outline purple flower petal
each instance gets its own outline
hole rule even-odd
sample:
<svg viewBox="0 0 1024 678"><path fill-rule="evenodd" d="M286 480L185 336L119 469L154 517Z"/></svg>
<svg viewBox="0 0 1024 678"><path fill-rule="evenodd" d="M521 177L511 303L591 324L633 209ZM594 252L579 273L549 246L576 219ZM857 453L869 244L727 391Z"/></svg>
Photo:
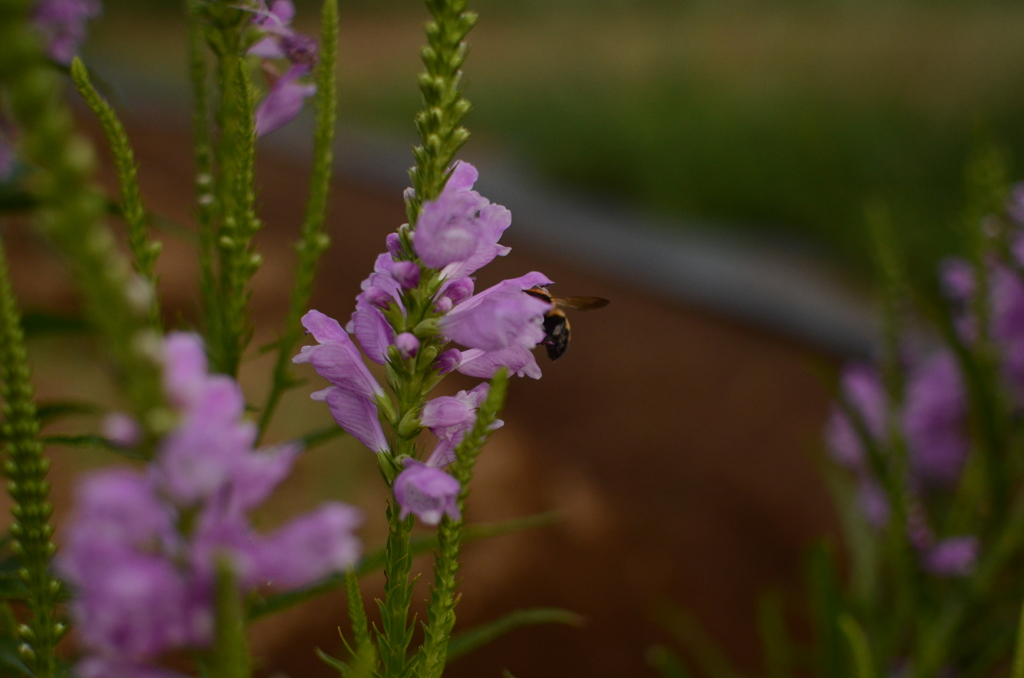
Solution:
<svg viewBox="0 0 1024 678"><path fill-rule="evenodd" d="M405 468L394 481L393 489L396 500L401 507L400 518L404 518L411 513L415 515L426 525L437 525L445 513L451 520L458 520L461 516L457 501L460 485L453 477L442 471L407 457L403 462Z"/></svg>
<svg viewBox="0 0 1024 678"><path fill-rule="evenodd" d="M389 449L378 418L376 405L368 399L355 393L333 386L310 395L314 400L326 401L337 424L374 452L383 452Z"/></svg>
<svg viewBox="0 0 1024 678"><path fill-rule="evenodd" d="M848 404L861 418L868 434L876 441L881 440L885 433L888 401L879 373L872 367L861 364L852 364L844 368L841 380L842 393ZM843 466L855 470L864 468L865 460L865 453L860 435L844 409L835 404L826 427L825 436L826 442L835 460Z"/></svg>
<svg viewBox="0 0 1024 678"><path fill-rule="evenodd" d="M977 538L972 536L963 536L944 539L939 542L923 556L922 566L927 571L938 576L949 577L969 575L973 571L979 551L979 546Z"/></svg>
<svg viewBox="0 0 1024 678"><path fill-rule="evenodd" d="M461 373L469 376L488 379L493 377L501 367L507 368L510 374L538 379L542 376L539 366L530 350L523 346L512 346L507 348L490 351L484 351L480 349L472 349L461 352L462 360L456 369Z"/></svg>
<svg viewBox="0 0 1024 678"><path fill-rule="evenodd" d="M258 559L258 575L260 580L267 584L280 587L293 587L305 585L331 573L341 570L356 561L361 551L361 543L352 532L363 523L361 510L339 503L326 503L316 510L292 521L260 543Z"/></svg>
<svg viewBox="0 0 1024 678"><path fill-rule="evenodd" d="M298 83L298 79L308 73L310 68L308 64L296 64L275 82L267 95L258 107L255 115L257 136L262 136L283 126L296 117L301 110L305 99L313 95L316 90L315 85Z"/></svg>
<svg viewBox="0 0 1024 678"><path fill-rule="evenodd" d="M179 407L187 407L196 402L201 395L207 379L207 359L201 338L193 333L175 332L167 335L164 344L164 358L163 381L164 389L173 403Z"/></svg>
<svg viewBox="0 0 1024 678"><path fill-rule="evenodd" d="M68 66L86 38L86 21L97 16L102 12L102 4L96 0L37 0L32 12L32 20L35 27L42 35L47 44L47 52L53 60Z"/></svg>
<svg viewBox="0 0 1024 678"><path fill-rule="evenodd" d="M394 343L394 331L380 310L365 302L359 302L352 317L353 331L363 350L370 359L379 364L384 364L387 360L387 348Z"/></svg>
<svg viewBox="0 0 1024 678"><path fill-rule="evenodd" d="M443 191L457 191L470 190L478 179L478 170L468 162L458 161L454 166Z"/></svg>
<svg viewBox="0 0 1024 678"><path fill-rule="evenodd" d="M476 221L478 213L488 202L473 191L445 191L435 200L425 202L413 234L413 248L425 264L432 268L442 268L452 263L468 259L476 250L479 240L479 228Z"/></svg>
<svg viewBox="0 0 1024 678"><path fill-rule="evenodd" d="M935 354L912 372L908 380L902 421L908 447L911 470L917 480L927 485L951 487L957 483L968 452L968 441L966 436L967 410L966 394L955 357L947 350Z"/></svg>
<svg viewBox="0 0 1024 678"><path fill-rule="evenodd" d="M187 585L171 563L160 557L136 553L127 555L92 574L88 580L77 582L82 594L71 607L82 644L128 660L140 660L157 655L182 643L187 638L184 602L187 598Z"/></svg>
<svg viewBox="0 0 1024 678"><path fill-rule="evenodd" d="M317 311L310 311L303 318L304 325L322 345L303 347L300 353L292 359L294 363L310 362L317 373L335 385L360 394L370 399L383 394L383 390L367 368L360 353L347 334L341 328L337 321Z"/></svg>
<svg viewBox="0 0 1024 678"><path fill-rule="evenodd" d="M531 348L544 339L543 315L551 308L550 304L523 291L535 285L551 283L540 273L532 273L520 278L506 280L478 294L454 308L439 321L440 330L449 339L469 348L475 348L491 351L512 346L522 346Z"/></svg>

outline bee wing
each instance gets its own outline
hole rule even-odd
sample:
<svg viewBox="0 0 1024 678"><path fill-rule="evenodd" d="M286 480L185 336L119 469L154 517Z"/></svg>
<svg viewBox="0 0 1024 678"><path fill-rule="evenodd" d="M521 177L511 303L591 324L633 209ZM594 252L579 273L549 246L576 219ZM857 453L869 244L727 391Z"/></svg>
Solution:
<svg viewBox="0 0 1024 678"><path fill-rule="evenodd" d="M608 305L610 300L598 297L586 296L588 297L553 297L552 302L557 306L579 310L588 310L602 308Z"/></svg>

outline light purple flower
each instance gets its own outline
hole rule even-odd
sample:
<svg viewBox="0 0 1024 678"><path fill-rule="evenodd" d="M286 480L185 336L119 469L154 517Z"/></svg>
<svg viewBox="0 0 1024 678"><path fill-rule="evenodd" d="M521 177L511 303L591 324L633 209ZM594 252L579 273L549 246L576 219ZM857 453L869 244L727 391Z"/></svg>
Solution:
<svg viewBox="0 0 1024 678"><path fill-rule="evenodd" d="M471 349L461 352L461 360L456 368L460 373L477 378L492 378L500 368L504 367L508 369L510 374L522 377L526 376L538 380L542 375L541 370L532 352L526 346L511 346L507 348L490 351L486 351L479 349Z"/></svg>
<svg viewBox="0 0 1024 678"><path fill-rule="evenodd" d="M176 538L174 530L175 511L156 497L151 484L142 476L132 471L112 470L85 477L76 490L76 512L68 526L63 548L57 556L56 567L66 577L80 582L109 569L110 565L135 549L147 550L175 548Z"/></svg>
<svg viewBox="0 0 1024 678"><path fill-rule="evenodd" d="M201 340L196 334L181 332L174 332L167 335L164 342L163 386L172 404L180 408L188 408L198 401L206 384L208 367L206 354Z"/></svg>
<svg viewBox="0 0 1024 678"><path fill-rule="evenodd" d="M400 518L405 518L411 513L417 516L425 525L437 525L444 514L454 521L461 518L457 500L460 489L460 485L457 480L445 472L410 458L406 458L402 461L405 468L396 478L393 487L395 498L401 507Z"/></svg>
<svg viewBox="0 0 1024 678"><path fill-rule="evenodd" d="M856 363L846 366L843 371L840 384L842 395L851 409L860 417L868 435L878 442L884 437L888 403L885 390L877 370L865 364ZM825 431L826 442L833 456L841 465L853 470L865 468L865 453L860 435L844 409L837 404L833 406Z"/></svg>
<svg viewBox="0 0 1024 678"><path fill-rule="evenodd" d="M411 261L400 261L393 264L392 271L392 275L396 281L400 284L403 289L411 289L416 287L419 283L421 275L420 269L418 265Z"/></svg>
<svg viewBox="0 0 1024 678"><path fill-rule="evenodd" d="M455 461L455 449L461 442L465 434L475 423L477 410L487 397L490 385L483 383L469 391L461 391L454 396L442 396L431 400L425 404L420 417L420 423L431 431L439 440L427 463L431 467L442 468ZM495 430L503 425L502 420L496 420L490 429Z"/></svg>
<svg viewBox="0 0 1024 678"><path fill-rule="evenodd" d="M249 54L267 59L287 58L294 64L315 64L318 54L318 45L313 38L295 31L290 26L296 12L291 0L275 0L269 9L259 9L253 10L256 15L253 21L267 34L250 49Z"/></svg>
<svg viewBox="0 0 1024 678"><path fill-rule="evenodd" d="M951 537L940 541L922 555L922 565L925 570L935 575L944 577L967 576L973 571L979 551L979 546L977 538L972 536Z"/></svg>
<svg viewBox="0 0 1024 678"><path fill-rule="evenodd" d="M389 449L378 417L376 405L370 400L356 393L333 386L310 395L315 400L327 402L334 419L342 428L374 452L383 452Z"/></svg>
<svg viewBox="0 0 1024 678"><path fill-rule="evenodd" d="M186 605L188 585L170 561L157 555L129 552L111 560L105 569L90 573L89 579L76 582L82 595L71 606L82 644L105 653L136 661L155 656L173 647L183 645L190 638Z"/></svg>
<svg viewBox="0 0 1024 678"><path fill-rule="evenodd" d="M496 244L511 222L511 214L503 206L493 204L471 189L478 176L476 169L468 163L458 162L441 194L436 200L424 202L413 236L413 245L416 252L427 266L444 269L443 278L458 278L467 276L493 260L496 256L508 254L509 248Z"/></svg>
<svg viewBox="0 0 1024 678"><path fill-rule="evenodd" d="M102 435L109 441L118 447L127 448L133 447L141 441L142 435L142 430L135 418L128 414L121 412L114 412L107 415L102 422Z"/></svg>
<svg viewBox="0 0 1024 678"><path fill-rule="evenodd" d="M915 479L927 486L951 487L957 483L968 452L968 442L966 434L967 414L966 393L955 357L950 351L942 351L933 355L911 372L908 380L902 422L908 447L911 470Z"/></svg>
<svg viewBox="0 0 1024 678"><path fill-rule="evenodd" d="M186 413L180 426L164 439L157 461L153 469L154 479L162 490L180 506L189 506L208 499L233 478L233 474L243 456L250 453L256 436L256 425L239 419L244 411L244 401L240 389L232 379L219 375L210 378L202 397L193 409Z"/></svg>
<svg viewBox="0 0 1024 678"><path fill-rule="evenodd" d="M257 578L270 585L289 587L305 584L342 569L356 560L360 554L361 548L359 541L351 533L363 523L362 511L343 504L335 502L324 504L318 509L292 521L278 531L262 540L258 546L258 563Z"/></svg>
<svg viewBox="0 0 1024 678"><path fill-rule="evenodd" d="M384 395L384 391L367 368L359 351L337 321L316 310L311 310L303 317L302 322L304 326L321 345L315 346L304 346L298 355L293 358L294 363L311 363L318 374L340 388L346 389L370 399Z"/></svg>
<svg viewBox="0 0 1024 678"><path fill-rule="evenodd" d="M395 340L395 345L399 352L400 356L404 359L408 359L413 356L418 352L420 345L420 341L411 333L405 332L398 335Z"/></svg>
<svg viewBox="0 0 1024 678"><path fill-rule="evenodd" d="M294 65L274 83L267 95L257 108L255 118L257 135L262 136L283 126L296 117L301 110L305 99L315 94L316 88L315 84L303 84L298 80L310 72L309 64L299 63Z"/></svg>
<svg viewBox="0 0 1024 678"><path fill-rule="evenodd" d="M102 12L102 4L97 0L38 0L32 12L32 20L35 27L42 35L47 45L47 51L52 60L68 66L86 38L86 21L97 16Z"/></svg>
<svg viewBox="0 0 1024 678"><path fill-rule="evenodd" d="M438 321L440 330L446 337L468 348L476 348L489 351L515 346L533 347L544 339L543 316L552 306L548 303L523 292L536 285L547 285L552 283L543 274L532 272L519 278L506 280L476 295L454 308Z"/></svg>
<svg viewBox="0 0 1024 678"><path fill-rule="evenodd" d="M82 676L123 675L142 678L166 678L172 675L148 664L166 651L207 646L213 638L215 573L219 561L232 565L241 595L265 584L300 586L353 562L361 547L351 531L360 523L358 510L332 503L285 525L267 538L252 530L246 513L265 500L290 469L299 449L293 444L266 451L253 451L254 425L243 420L244 401L236 383L225 375L207 375L201 344L193 335L170 336L165 347L165 383L170 401L179 403L181 423L164 439L145 474L128 471L108 471L86 479L78 491L76 509L54 567L75 586L77 596L71 605L83 645L90 654L77 666ZM304 321L325 344L311 351L338 345L339 325L322 314L310 314ZM188 532L179 532L182 513L190 516Z"/></svg>

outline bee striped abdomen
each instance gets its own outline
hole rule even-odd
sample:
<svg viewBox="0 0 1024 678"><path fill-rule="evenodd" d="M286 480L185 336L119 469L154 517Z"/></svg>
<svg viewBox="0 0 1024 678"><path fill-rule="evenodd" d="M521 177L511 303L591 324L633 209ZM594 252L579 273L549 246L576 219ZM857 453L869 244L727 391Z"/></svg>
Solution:
<svg viewBox="0 0 1024 678"><path fill-rule="evenodd" d="M570 326L567 317L560 310L551 310L544 318L544 327L546 334L544 342L549 358L555 360L564 354L568 347L570 338Z"/></svg>

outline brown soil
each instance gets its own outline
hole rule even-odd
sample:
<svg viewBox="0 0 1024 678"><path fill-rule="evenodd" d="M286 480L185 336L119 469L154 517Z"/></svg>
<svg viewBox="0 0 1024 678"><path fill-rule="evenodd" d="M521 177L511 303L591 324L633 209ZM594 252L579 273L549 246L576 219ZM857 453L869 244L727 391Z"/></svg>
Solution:
<svg viewBox="0 0 1024 678"><path fill-rule="evenodd" d="M823 357L804 346L664 298L574 264L572 253L519 247L481 273L478 288L504 277L539 269L557 282L556 293L601 295L613 301L605 310L572 316L574 339L569 352L555 364L543 359L544 379L515 381L503 419L506 423L481 459L468 514L470 522L502 519L558 508L565 518L557 525L467 546L458 627L468 628L520 607L557 606L583 613L589 622L582 628L544 626L518 630L450 666L449 677L499 676L504 667L519 677L652 675L643 655L652 642L675 644L655 619L666 603L690 609L741 668L756 671L760 663L754 623L755 599L765 587L780 587L799 619L802 556L817 537L836 532L834 514L816 466L817 438L829 405L826 390L807 366ZM330 228L335 244L324 259L313 306L345 322L359 286L389 233L405 219L400 194L353 182L340 182L334 187ZM261 250L267 260L255 283L256 326L273 328L282 315L290 278L291 245L301 218L307 170L268 156L261 163ZM264 674L308 678L337 675L313 655L313 646L341 655L336 627L347 627L343 596L331 595L258 627L255 650ZM187 132L169 125L135 124L130 128L142 168L142 190L153 210L185 223L190 221L191 162ZM195 317L195 259L187 245L168 242L161 264L168 318ZM34 260L29 242L15 258L18 284L38 301L69 298L45 253ZM367 473L360 501L371 517L366 540L378 545L383 501L379 478ZM380 577L366 581L367 600L380 593ZM456 376L449 389L469 387L473 381Z"/></svg>

